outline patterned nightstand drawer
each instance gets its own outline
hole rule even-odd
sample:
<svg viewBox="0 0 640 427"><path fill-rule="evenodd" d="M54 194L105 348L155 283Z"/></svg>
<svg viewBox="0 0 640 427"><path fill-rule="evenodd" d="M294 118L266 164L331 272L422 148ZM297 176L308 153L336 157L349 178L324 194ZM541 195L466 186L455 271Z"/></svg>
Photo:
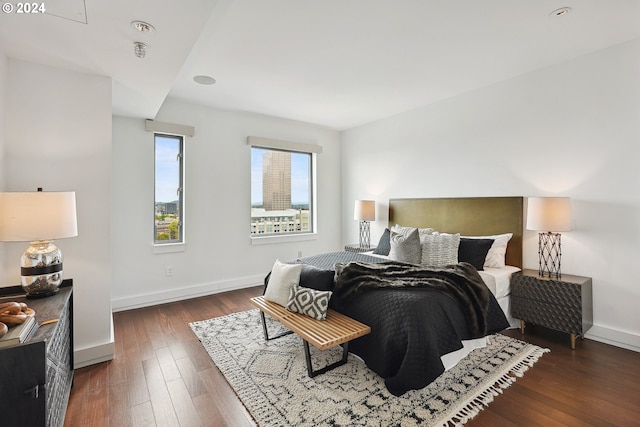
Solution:
<svg viewBox="0 0 640 427"><path fill-rule="evenodd" d="M575 336L583 336L593 323L592 294L592 279L586 277L567 275L554 279L538 276L538 272L533 270L524 270L511 276L511 313L514 318L521 320L521 326L523 334L525 322L571 334L571 340L572 348L575 348Z"/></svg>
<svg viewBox="0 0 640 427"><path fill-rule="evenodd" d="M582 314L580 309L575 310L566 305L560 305L543 302L538 300L534 300L512 296L511 301L512 316L517 319L522 319L530 323L567 333L581 335L582 333Z"/></svg>
<svg viewBox="0 0 640 427"><path fill-rule="evenodd" d="M543 280L537 277L521 275L512 282L512 293L521 297L533 300L547 302L553 302L555 305L572 307L578 311L581 309L581 285L569 282L563 282L551 279Z"/></svg>

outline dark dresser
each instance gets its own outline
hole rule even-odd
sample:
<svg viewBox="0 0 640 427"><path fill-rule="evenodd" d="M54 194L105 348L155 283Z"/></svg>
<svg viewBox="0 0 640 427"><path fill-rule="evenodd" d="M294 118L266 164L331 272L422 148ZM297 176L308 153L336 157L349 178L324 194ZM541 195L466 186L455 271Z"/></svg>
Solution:
<svg viewBox="0 0 640 427"><path fill-rule="evenodd" d="M21 286L0 288L0 302L9 301L23 301L36 311L36 320L41 325L28 340L21 344L8 347L0 348L0 423L3 427L24 426L36 426L59 427L63 425L73 377L73 288L71 279L66 279L63 283L58 294L40 299L25 299ZM45 324L51 320L55 322Z"/></svg>
<svg viewBox="0 0 640 427"><path fill-rule="evenodd" d="M575 342L577 335L582 337L593 324L592 289L592 278L564 274L559 278L540 277L537 270L524 270L511 276L511 315L515 318L520 320L522 333L524 333L525 322L567 333L571 335L571 348L575 350Z"/></svg>

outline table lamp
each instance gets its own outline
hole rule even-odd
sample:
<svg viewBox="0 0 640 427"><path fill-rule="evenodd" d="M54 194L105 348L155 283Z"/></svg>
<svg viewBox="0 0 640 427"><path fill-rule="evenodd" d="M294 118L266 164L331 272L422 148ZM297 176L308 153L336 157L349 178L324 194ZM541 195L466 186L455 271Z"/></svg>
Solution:
<svg viewBox="0 0 640 427"><path fill-rule="evenodd" d="M539 258L539 275L543 277L546 275L557 278L561 277L561 236L560 231L571 231L571 215L570 198L566 197L531 197L528 198L527 219L527 230L539 230L539 246L538 250Z"/></svg>
<svg viewBox="0 0 640 427"><path fill-rule="evenodd" d="M28 298L44 297L56 294L63 279L63 258L60 249L54 245L53 239L67 238L77 236L77 225L75 192L44 192L39 188L37 192L10 192L0 193L0 241L7 242L32 242L21 257L21 284Z"/></svg>
<svg viewBox="0 0 640 427"><path fill-rule="evenodd" d="M354 220L360 221L359 226L359 247L365 249L370 249L370 226L369 222L375 220L375 201L371 200L356 200L354 208Z"/></svg>

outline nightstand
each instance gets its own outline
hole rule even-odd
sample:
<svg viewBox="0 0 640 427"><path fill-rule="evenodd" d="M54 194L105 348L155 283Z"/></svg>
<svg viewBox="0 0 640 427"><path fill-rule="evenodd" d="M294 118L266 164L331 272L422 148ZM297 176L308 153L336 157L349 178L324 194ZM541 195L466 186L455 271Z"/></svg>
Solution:
<svg viewBox="0 0 640 427"><path fill-rule="evenodd" d="M362 248L357 244L350 244L345 246L345 251L361 253L364 252L368 252L372 251L376 249L376 246L371 246L368 248Z"/></svg>
<svg viewBox="0 0 640 427"><path fill-rule="evenodd" d="M526 322L571 334L571 348L575 349L576 336L584 338L584 334L593 325L592 290L592 278L564 274L559 278L540 277L537 270L524 270L511 276L511 315L520 321L523 335Z"/></svg>

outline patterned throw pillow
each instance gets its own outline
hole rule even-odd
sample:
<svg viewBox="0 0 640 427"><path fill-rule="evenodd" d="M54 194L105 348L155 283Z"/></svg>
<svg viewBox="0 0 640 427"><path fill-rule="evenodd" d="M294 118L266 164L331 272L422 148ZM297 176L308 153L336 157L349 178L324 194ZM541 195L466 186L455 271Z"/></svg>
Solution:
<svg viewBox="0 0 640 427"><path fill-rule="evenodd" d="M286 307L287 310L300 313L318 320L325 320L332 292L330 291L319 291L312 289L302 287L298 285L291 286L289 300Z"/></svg>
<svg viewBox="0 0 640 427"><path fill-rule="evenodd" d="M440 233L426 236L422 243L422 252L421 265L429 267L441 267L446 265L458 263L458 250L460 239L460 234L454 234Z"/></svg>

